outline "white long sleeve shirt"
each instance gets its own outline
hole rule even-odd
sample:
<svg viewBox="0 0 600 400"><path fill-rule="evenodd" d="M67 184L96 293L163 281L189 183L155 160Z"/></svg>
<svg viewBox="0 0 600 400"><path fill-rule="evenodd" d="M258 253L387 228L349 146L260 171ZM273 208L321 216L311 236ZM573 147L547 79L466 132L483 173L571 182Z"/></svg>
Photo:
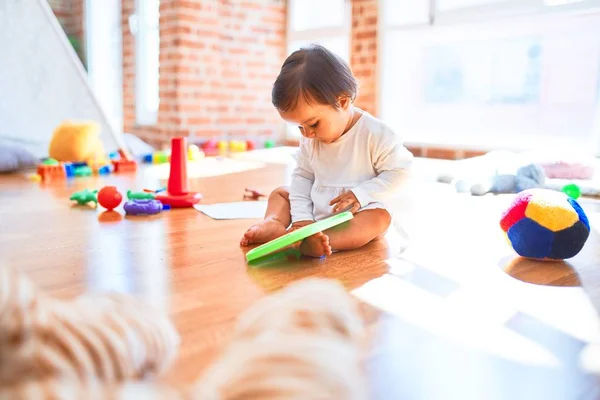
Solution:
<svg viewBox="0 0 600 400"><path fill-rule="evenodd" d="M292 222L305 221L317 221L331 216L333 207L329 205L330 201L339 195L350 190L354 193L361 206L361 210L372 208L388 208L386 201L398 190L413 159L413 155L403 146L402 138L381 121L363 110L363 114L350 130L333 143L327 144L311 139L302 138L296 157L297 165L292 175L290 197Z"/></svg>

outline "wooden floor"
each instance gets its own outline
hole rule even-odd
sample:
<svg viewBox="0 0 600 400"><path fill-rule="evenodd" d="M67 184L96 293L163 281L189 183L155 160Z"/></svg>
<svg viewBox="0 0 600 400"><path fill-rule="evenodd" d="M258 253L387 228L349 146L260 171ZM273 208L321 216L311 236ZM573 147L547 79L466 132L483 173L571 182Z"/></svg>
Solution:
<svg viewBox="0 0 600 400"><path fill-rule="evenodd" d="M216 221L193 209L173 210L151 217L124 217L121 209L111 213L88 207L73 207L68 198L73 191L112 184L124 191L166 186L156 167L144 168L135 175L116 175L100 178L79 178L68 183L42 184L29 181L21 175L0 176L0 257L24 271L42 288L63 298L89 291L114 289L131 292L169 310L183 338L180 359L166 379L178 383L192 382L226 342L236 317L253 302L292 281L311 275L339 279L365 304L365 317L376 334L368 367L373 399L600 399L600 353L600 325L597 312L600 306L600 252L598 232L594 231L582 253L567 263L539 263L519 259L508 247L498 225L499 213L511 198L506 196L475 198L453 194L449 186L419 181L416 177L397 202L397 219L410 238L407 249L394 228L385 239L356 251L339 253L320 261L285 256L257 266L247 266L238 242L251 220ZM228 174L214 162L195 168L190 186L204 195L204 203L240 201L246 186L267 192L289 181L289 164L235 164L246 170ZM583 201L593 227L599 223L597 204Z"/></svg>

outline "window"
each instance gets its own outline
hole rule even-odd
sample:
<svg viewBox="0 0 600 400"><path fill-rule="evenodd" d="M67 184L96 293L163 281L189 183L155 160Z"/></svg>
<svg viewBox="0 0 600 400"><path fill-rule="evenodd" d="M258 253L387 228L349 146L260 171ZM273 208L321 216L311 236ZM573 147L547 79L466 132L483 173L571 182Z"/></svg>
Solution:
<svg viewBox="0 0 600 400"><path fill-rule="evenodd" d="M593 6L600 5L594 0L436 0L419 0L427 10L428 20L424 9L410 19L387 14L382 31L380 115L412 144L434 144L483 149L501 148L518 150L551 146L571 147L586 150L599 141L600 131L598 126L600 71L600 14ZM382 0L383 13L398 13L399 4L408 1Z"/></svg>
<svg viewBox="0 0 600 400"><path fill-rule="evenodd" d="M132 32L135 37L135 88L136 110L136 123L140 125L153 125L157 122L159 103L159 51L160 47L159 30L159 8L160 0L136 0L135 15L130 19Z"/></svg>
<svg viewBox="0 0 600 400"><path fill-rule="evenodd" d="M84 9L85 15L85 34L87 70L89 83L116 132L121 132L123 128L123 102L122 67L123 63L122 56L122 9L120 0L110 0L100 3L93 0L86 0Z"/></svg>
<svg viewBox="0 0 600 400"><path fill-rule="evenodd" d="M287 55L302 47L314 43L322 45L338 55L347 62L350 63L351 2L347 0L288 0L288 30L287 34L288 46ZM297 137L301 134L297 126L288 126L287 132L288 136Z"/></svg>

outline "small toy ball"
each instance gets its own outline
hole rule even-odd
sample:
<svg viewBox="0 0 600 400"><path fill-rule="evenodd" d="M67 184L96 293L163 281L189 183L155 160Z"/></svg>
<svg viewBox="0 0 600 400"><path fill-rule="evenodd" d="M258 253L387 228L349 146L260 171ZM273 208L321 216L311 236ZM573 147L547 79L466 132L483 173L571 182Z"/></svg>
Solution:
<svg viewBox="0 0 600 400"><path fill-rule="evenodd" d="M110 211L119 206L123 198L121 194L115 186L104 186L97 194L97 200L100 205Z"/></svg>
<svg viewBox="0 0 600 400"><path fill-rule="evenodd" d="M590 226L587 216L577 201L564 193L547 189L535 188L520 192L502 215L500 225L514 250L522 257L543 260L561 260L571 258L580 253L590 234Z"/></svg>
<svg viewBox="0 0 600 400"><path fill-rule="evenodd" d="M251 140L247 140L246 143L246 148L249 152L250 151L255 149L255 143Z"/></svg>
<svg viewBox="0 0 600 400"><path fill-rule="evenodd" d="M567 184L569 185L565 185L562 189L562 192L573 199L578 199L581 195L581 190L578 185L574 184Z"/></svg>
<svg viewBox="0 0 600 400"><path fill-rule="evenodd" d="M266 148L271 148L275 147L275 142L273 140L269 139L265 141L264 146Z"/></svg>

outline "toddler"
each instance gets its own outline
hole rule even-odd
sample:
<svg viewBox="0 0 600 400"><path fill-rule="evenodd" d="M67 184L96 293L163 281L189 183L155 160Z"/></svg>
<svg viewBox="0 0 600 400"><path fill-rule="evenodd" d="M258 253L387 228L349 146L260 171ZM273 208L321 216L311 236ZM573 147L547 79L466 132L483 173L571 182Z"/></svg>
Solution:
<svg viewBox="0 0 600 400"><path fill-rule="evenodd" d="M314 257L326 256L337 250L348 250L358 248L383 235L392 223L392 214L386 202L403 181L414 156L404 147L400 137L381 121L353 105L357 92L357 82L349 67L341 58L319 45L312 45L292 53L284 63L272 89L272 101L284 121L298 125L302 135L290 187L277 188L269 197L265 219L249 228L241 240L241 246L270 241L291 231L346 210L351 210L355 217L346 223L309 237L300 243L299 249L302 254Z"/></svg>

